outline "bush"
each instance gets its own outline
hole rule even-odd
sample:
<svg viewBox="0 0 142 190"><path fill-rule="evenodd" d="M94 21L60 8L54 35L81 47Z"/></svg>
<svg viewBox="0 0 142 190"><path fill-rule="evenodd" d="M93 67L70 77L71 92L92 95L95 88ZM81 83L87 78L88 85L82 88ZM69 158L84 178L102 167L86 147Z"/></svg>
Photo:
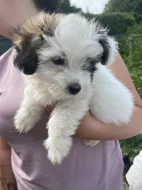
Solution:
<svg viewBox="0 0 142 190"><path fill-rule="evenodd" d="M128 25L129 27L135 24L135 20L133 16L133 15L125 13L121 14L123 13L117 13L111 12L113 13L104 13L100 15L97 16L98 20L105 26L103 27L108 27L110 29L110 33L108 34L113 35L118 35L123 34L127 31Z"/></svg>
<svg viewBox="0 0 142 190"><path fill-rule="evenodd" d="M142 99L142 52L142 35L140 38L139 36L137 37L132 38L132 60L130 60L129 51L128 41L127 40L129 35L134 34L142 34L142 25L136 24L128 28L127 32L124 35L117 37L119 42L120 49L120 53L121 52L125 62L126 63L131 75L133 81L138 92ZM137 135L139 136L133 137L133 138L121 141L121 146L124 154L127 153L130 155L131 160L137 155L142 148L142 135Z"/></svg>

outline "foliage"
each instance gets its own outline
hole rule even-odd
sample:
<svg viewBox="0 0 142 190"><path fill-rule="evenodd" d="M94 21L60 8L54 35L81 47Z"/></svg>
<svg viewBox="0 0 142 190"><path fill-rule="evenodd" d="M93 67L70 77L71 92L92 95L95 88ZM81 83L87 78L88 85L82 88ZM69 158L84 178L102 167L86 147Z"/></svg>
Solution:
<svg viewBox="0 0 142 190"><path fill-rule="evenodd" d="M130 35L142 34L142 1L140 0L109 0L108 4L106 5L104 13L100 15L98 15L99 20L101 21L103 25L108 26L110 29L110 34L115 36L117 39L119 43L120 52L127 66L130 73L135 86L137 90L141 97L142 99L142 44L142 36L132 37L131 41L128 40ZM137 136L126 140L122 140L121 143L123 154L129 154L131 159L133 159L139 152L142 148L142 134ZM131 52L131 57L130 55Z"/></svg>
<svg viewBox="0 0 142 190"><path fill-rule="evenodd" d="M105 13L97 15L89 14L90 13L83 14L89 19L96 18L96 20L100 21L101 24L105 27L109 28L110 30L110 35L116 35L125 33L127 30L128 26L130 26L134 25L135 21L135 19L133 15L126 13L117 13L114 12L110 13Z"/></svg>
<svg viewBox="0 0 142 190"><path fill-rule="evenodd" d="M64 14L69 13L75 12L73 13L82 12L81 8L78 8L72 5L71 4L69 0L60 0L60 6L59 11L62 13L66 13Z"/></svg>
<svg viewBox="0 0 142 190"><path fill-rule="evenodd" d="M120 141L121 146L123 153L123 154L127 154L129 155L131 160L133 160L134 157L139 154L139 152L142 148L142 136L140 135L137 136L129 139L128 139Z"/></svg>
<svg viewBox="0 0 142 190"><path fill-rule="evenodd" d="M141 15L142 13L142 1L140 0L122 0L124 1L120 0L109 0L109 1L106 6L105 9L104 13L105 12L128 12L132 14L133 13Z"/></svg>
<svg viewBox="0 0 142 190"><path fill-rule="evenodd" d="M103 27L108 27L110 29L110 33L108 34L113 35L117 35L124 34L127 30L128 26L130 26L134 25L135 21L134 17L133 16L133 15L126 13L117 13L111 12L113 13L104 13L96 16L96 18L105 26Z"/></svg>
<svg viewBox="0 0 142 190"><path fill-rule="evenodd" d="M131 27L129 27L126 33L121 38L121 40L119 37L120 50L122 51L123 49L123 55L122 55L129 70L134 83L137 90L141 97L142 99L142 52L142 36L140 36L132 38L132 58L130 59L128 44L128 41L125 39L128 39L128 36L132 34L142 34L142 25L138 24L136 24ZM142 135L138 135L138 136L125 140L121 141L121 146L124 154L127 153L130 155L131 159L133 159L135 155L137 155L142 148Z"/></svg>

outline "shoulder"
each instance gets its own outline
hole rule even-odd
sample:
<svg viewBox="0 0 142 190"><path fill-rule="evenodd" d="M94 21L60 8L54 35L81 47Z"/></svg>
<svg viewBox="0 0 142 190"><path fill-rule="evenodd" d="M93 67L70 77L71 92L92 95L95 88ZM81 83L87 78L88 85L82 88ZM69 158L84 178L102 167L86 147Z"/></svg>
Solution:
<svg viewBox="0 0 142 190"><path fill-rule="evenodd" d="M15 50L12 46L10 49L0 56L0 65L2 60L3 61L6 59L11 57L12 59L13 55L14 53L15 55Z"/></svg>
<svg viewBox="0 0 142 190"><path fill-rule="evenodd" d="M25 82L23 74L16 68L15 67L13 63L14 62L15 52L14 48L11 48L4 54L0 57L0 136L4 136L13 129L13 117L20 104L23 94Z"/></svg>
<svg viewBox="0 0 142 190"><path fill-rule="evenodd" d="M13 47L11 48L6 52L2 55L0 57L0 75L2 75L2 74L5 70L6 68L12 64L13 64L14 58L16 54L16 52L14 48Z"/></svg>

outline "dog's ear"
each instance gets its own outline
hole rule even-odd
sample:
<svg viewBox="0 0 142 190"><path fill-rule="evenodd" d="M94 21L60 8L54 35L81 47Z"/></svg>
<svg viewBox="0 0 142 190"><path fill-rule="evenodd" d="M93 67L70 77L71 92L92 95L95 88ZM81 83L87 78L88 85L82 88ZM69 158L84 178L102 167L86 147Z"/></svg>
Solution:
<svg viewBox="0 0 142 190"><path fill-rule="evenodd" d="M29 75L30 75L34 74L38 66L38 58L37 54L36 49L35 47L32 47L30 40L31 39L25 39L20 46L15 46L15 48L17 52L17 54L14 61L14 65L20 69L18 70L21 70L24 74Z"/></svg>
<svg viewBox="0 0 142 190"><path fill-rule="evenodd" d="M38 57L37 52L40 48L45 42L49 38L46 36L52 36L55 26L56 25L51 22L55 20L54 16L51 17L51 16L43 12L40 12L40 13L32 17L26 21L21 25L15 29L13 36L13 43L17 52L14 63L16 67L23 71L24 74L30 75L34 74L38 66Z"/></svg>
<svg viewBox="0 0 142 190"><path fill-rule="evenodd" d="M99 26L98 29L99 27L98 32L98 41L102 47L103 48L103 52L100 58L102 59L100 60L103 65L107 65L112 64L115 59L116 53L118 49L118 45L115 39L112 37L108 35L108 30L103 28Z"/></svg>
<svg viewBox="0 0 142 190"><path fill-rule="evenodd" d="M103 52L101 58L101 62L104 66L105 65L107 64L109 59L111 49L110 51L110 45L107 38L101 37L103 38L99 39L99 42L103 49Z"/></svg>
<svg viewBox="0 0 142 190"><path fill-rule="evenodd" d="M17 54L14 61L14 65L20 69L23 73L27 75L31 75L35 73L38 66L38 53L37 53L40 48L46 41L47 44L48 40L48 37L50 37L51 37L51 33L50 36L48 32L45 33L47 34L32 35L27 35L27 33L18 32L18 36L16 33L16 40L14 45L15 49L17 52Z"/></svg>

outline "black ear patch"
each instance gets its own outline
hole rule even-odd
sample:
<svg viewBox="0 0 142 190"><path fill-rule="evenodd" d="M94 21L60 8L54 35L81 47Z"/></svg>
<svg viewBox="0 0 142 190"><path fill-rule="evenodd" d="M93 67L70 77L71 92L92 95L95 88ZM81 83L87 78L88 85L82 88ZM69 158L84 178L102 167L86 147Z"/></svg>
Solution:
<svg viewBox="0 0 142 190"><path fill-rule="evenodd" d="M110 55L110 46L107 38L103 38L99 40L99 42L103 48L103 53L101 59L101 63L104 65L106 65Z"/></svg>
<svg viewBox="0 0 142 190"><path fill-rule="evenodd" d="M18 52L16 59L15 57L14 65L18 67L20 71L21 70L24 74L29 75L30 75L34 74L37 68L38 64L38 57L36 53L35 52L31 52L23 51L19 53Z"/></svg>
<svg viewBox="0 0 142 190"><path fill-rule="evenodd" d="M18 70L21 70L24 74L29 75L30 75L34 74L38 66L38 58L35 47L32 47L30 43L30 41L24 41L24 43L23 43L21 48L17 47L15 47L16 51L17 51L17 55L14 61L14 65L20 69Z"/></svg>

